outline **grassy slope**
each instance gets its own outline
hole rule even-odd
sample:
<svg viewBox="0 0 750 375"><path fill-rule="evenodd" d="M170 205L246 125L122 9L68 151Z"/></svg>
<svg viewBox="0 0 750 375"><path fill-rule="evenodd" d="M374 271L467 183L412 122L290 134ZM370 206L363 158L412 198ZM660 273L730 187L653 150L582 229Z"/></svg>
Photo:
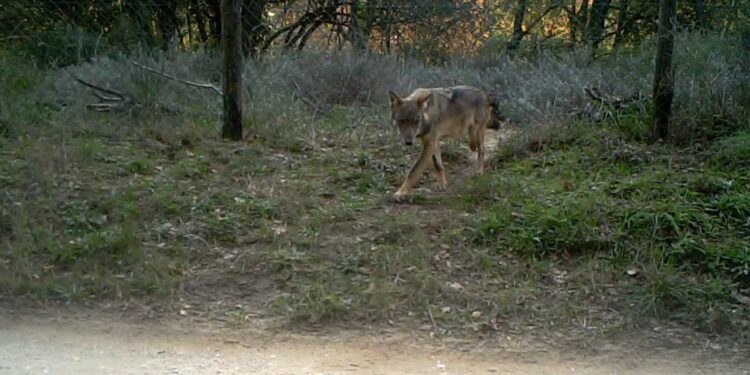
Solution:
<svg viewBox="0 0 750 375"><path fill-rule="evenodd" d="M688 147L645 146L617 127L617 117L598 126L582 123L560 128L530 149L511 144L513 157L492 159L487 175L472 178L466 145L448 142L442 155L448 167L450 191L442 193L420 190L406 203L392 202L390 196L419 150L402 148L391 133L382 130L382 108L336 107L312 118L302 110L286 109L285 119L269 121L257 113L250 121L274 125L256 128L258 137L241 144L217 142L214 122L196 116L135 118L126 115L80 114L76 125L55 121L56 110L19 95L11 106L40 106L32 108L3 108L4 114L23 113L41 117L29 122L51 126L21 127L19 117L10 116L8 135L0 138L0 236L0 289L2 293L65 301L101 300L218 303L220 313L241 317L244 308L259 307L294 321L403 322L437 326L444 333L478 330L526 333L552 325L578 328L584 336L650 317L668 317L720 331L747 332L749 309L732 296L750 287L750 177L750 136L743 132L712 143ZM3 84L22 93L42 80L34 73L17 74ZM421 185L432 191L432 176ZM315 121L314 133L306 122ZM297 122L285 127L278 122Z"/></svg>

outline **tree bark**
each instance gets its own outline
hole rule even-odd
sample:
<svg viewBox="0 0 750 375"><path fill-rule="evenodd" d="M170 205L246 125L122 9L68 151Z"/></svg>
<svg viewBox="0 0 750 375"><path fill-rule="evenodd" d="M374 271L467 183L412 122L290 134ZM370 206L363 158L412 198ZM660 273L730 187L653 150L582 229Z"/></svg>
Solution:
<svg viewBox="0 0 750 375"><path fill-rule="evenodd" d="M527 7L527 0L518 0L518 1L514 15L514 19L513 28L511 39L506 49L510 52L516 50L520 47L520 43L524 35L523 24Z"/></svg>
<svg viewBox="0 0 750 375"><path fill-rule="evenodd" d="M206 2L208 6L209 12L210 34L216 44L220 46L222 40L221 35L222 27L221 0L207 0Z"/></svg>
<svg viewBox="0 0 750 375"><path fill-rule="evenodd" d="M193 16L195 20L198 31L199 39L201 44L205 44L208 40L208 35L206 29L206 25L204 17L204 13L199 5L198 0L191 0L190 5L190 12Z"/></svg>
<svg viewBox="0 0 750 375"><path fill-rule="evenodd" d="M157 4L156 14L161 46L162 50L168 50L171 39L178 33L179 21L177 14L177 4L175 0L163 0Z"/></svg>
<svg viewBox="0 0 750 375"><path fill-rule="evenodd" d="M674 34L675 32L674 23L676 0L660 0L659 9L659 21L657 39L657 51L655 72L654 76L653 93L655 112L651 132L651 138L653 142L659 139L665 139L668 137L672 103L674 93L673 89L674 83L674 70L672 61L674 46Z"/></svg>
<svg viewBox="0 0 750 375"><path fill-rule="evenodd" d="M367 51L369 48L369 42L375 16L375 11L372 3L363 4L363 1L353 1L351 7L351 11L348 31L347 36L354 50L359 51Z"/></svg>
<svg viewBox="0 0 750 375"><path fill-rule="evenodd" d="M574 48L577 42L577 36L576 32L577 28L577 22L578 22L576 10L577 0L572 0L569 8L566 7L567 11L568 26L570 43L571 43L571 48Z"/></svg>
<svg viewBox="0 0 750 375"><path fill-rule="evenodd" d="M594 0L591 7L591 12L589 19L587 30L586 43L592 47L595 50L604 38L604 29L606 17L610 8L611 0Z"/></svg>
<svg viewBox="0 0 750 375"><path fill-rule="evenodd" d="M266 7L266 0L242 0L242 17L243 39L243 47L244 51L250 58L254 59L257 57L260 46L265 34L266 30L263 19Z"/></svg>
<svg viewBox="0 0 750 375"><path fill-rule="evenodd" d="M577 16L577 24L579 39L583 45L587 43L585 39L586 37L586 30L589 20L589 6L590 0L584 0L582 3Z"/></svg>
<svg viewBox="0 0 750 375"><path fill-rule="evenodd" d="M242 58L242 35L241 0L221 0L222 31L223 65L223 104L224 114L222 132L222 137L237 141L242 139Z"/></svg>
<svg viewBox="0 0 750 375"><path fill-rule="evenodd" d="M706 31L707 27L704 0L694 0L694 6L696 15L697 25L702 33Z"/></svg>
<svg viewBox="0 0 750 375"><path fill-rule="evenodd" d="M149 47L154 45L154 39L151 28L151 18L152 10L149 6L137 1L126 1L123 6L126 12L137 28L142 35L142 41L146 43Z"/></svg>
<svg viewBox="0 0 750 375"><path fill-rule="evenodd" d="M628 0L620 0L619 9L613 45L613 48L618 48L622 44L625 34L625 29L629 23L627 22L628 18L627 15L630 1Z"/></svg>

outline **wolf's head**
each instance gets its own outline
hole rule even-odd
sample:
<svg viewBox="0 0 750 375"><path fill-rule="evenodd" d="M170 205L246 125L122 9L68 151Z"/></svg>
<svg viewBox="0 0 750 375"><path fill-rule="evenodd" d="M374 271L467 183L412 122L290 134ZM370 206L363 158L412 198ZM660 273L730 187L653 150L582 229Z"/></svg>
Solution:
<svg viewBox="0 0 750 375"><path fill-rule="evenodd" d="M397 127L406 145L412 145L416 137L421 135L419 131L423 128L424 116L424 111L427 106L430 99L431 95L415 100L410 100L402 99L391 90L389 93L390 98L391 118L393 125Z"/></svg>

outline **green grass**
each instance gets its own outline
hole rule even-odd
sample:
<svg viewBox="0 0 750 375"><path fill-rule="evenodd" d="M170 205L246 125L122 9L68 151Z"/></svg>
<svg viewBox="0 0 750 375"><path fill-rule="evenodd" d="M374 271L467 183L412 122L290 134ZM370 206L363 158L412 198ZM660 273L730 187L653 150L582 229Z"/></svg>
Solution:
<svg viewBox="0 0 750 375"><path fill-rule="evenodd" d="M690 149L622 143L612 146L609 140L617 134L599 130L596 137L581 136L573 143L557 149L554 144L544 151L522 159L502 163L497 172L476 180L462 191L464 208L482 207L480 218L467 233L478 246L495 246L498 251L511 251L526 259L606 257L608 266L616 268L621 287L631 290L638 309L651 313L668 314L679 310L684 318L700 323L710 322L716 310L733 311L731 292L750 287L750 225L747 201L750 197L750 178L743 169L732 167L742 163L741 154L725 163L723 153L741 152L730 146L744 142L746 135L740 134L721 140L722 151L697 152ZM643 269L638 279L628 279L623 273L629 266ZM583 126L581 132L593 130Z"/></svg>
<svg viewBox="0 0 750 375"><path fill-rule="evenodd" d="M273 96L252 103L247 129L254 135L249 142L231 143L218 140L217 121L200 114L148 116L84 113L80 97L62 109L46 106L34 87L43 84L42 72L18 70L13 78L0 75L0 86L12 95L10 104L0 104L0 115L13 126L0 137L0 290L5 295L61 302L138 300L166 307L189 298L221 300L231 318L243 315L237 306L252 305L287 322L309 324L336 322L413 325L446 334L498 332L525 333L534 330L572 328L594 317L602 330L622 328L623 323L655 318L671 319L718 332L734 332L745 340L750 311L732 296L750 289L750 192L748 132L739 131L707 143L684 146L643 144L647 108L612 115L600 125L581 122L528 129L490 158L486 175L473 177L465 146L451 141L442 146L450 189L437 193L433 176L424 176L422 188L404 203L390 198L420 150L402 147L387 126L384 107L332 107L313 114L300 103Z"/></svg>

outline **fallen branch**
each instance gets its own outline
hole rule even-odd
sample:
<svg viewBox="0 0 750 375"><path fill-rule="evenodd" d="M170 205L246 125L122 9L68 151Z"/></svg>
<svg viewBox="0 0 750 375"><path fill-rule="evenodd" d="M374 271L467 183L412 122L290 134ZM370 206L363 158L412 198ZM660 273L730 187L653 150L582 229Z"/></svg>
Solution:
<svg viewBox="0 0 750 375"><path fill-rule="evenodd" d="M223 96L221 89L214 85L209 83L199 83L186 80L163 72L158 71L149 67L143 65L131 60L130 63L142 69L154 74L194 87L206 89L210 89L220 96Z"/></svg>
<svg viewBox="0 0 750 375"><path fill-rule="evenodd" d="M111 89L104 88L100 86L87 82L77 76L73 75L76 80L83 85L96 90L112 95L116 96L118 98L108 99L111 100L124 100L129 97L126 95Z"/></svg>
<svg viewBox="0 0 750 375"><path fill-rule="evenodd" d="M616 96L602 94L597 87L592 86L590 87L584 87L583 90L594 103L587 103L581 108L570 114L577 117L584 117L592 119L595 121L601 121L608 116L610 116L616 111L624 110L636 103L648 99L639 92L627 98L623 98Z"/></svg>
<svg viewBox="0 0 750 375"><path fill-rule="evenodd" d="M87 104L86 107L90 110L100 112L117 112L128 111L134 108L136 104L135 100L130 96L111 89L105 88L86 81L74 75L73 74L74 79L79 83L91 89L95 90L94 95L99 99L99 103ZM107 96L97 93L96 91L111 95L112 96Z"/></svg>
<svg viewBox="0 0 750 375"><path fill-rule="evenodd" d="M640 92L633 95L633 96L626 98L621 98L616 96L602 95L598 88L593 86L591 87L585 87L584 90L591 99L603 105L608 105L613 107L619 110L627 108L630 105L643 99Z"/></svg>
<svg viewBox="0 0 750 375"><path fill-rule="evenodd" d="M145 103L140 103L134 99L129 95L88 82L72 74L71 74L77 82L89 88L94 90L93 95L100 101L97 103L87 104L85 108L97 112L133 112L136 114L145 107L158 112L169 114L179 114L181 111L157 104Z"/></svg>

